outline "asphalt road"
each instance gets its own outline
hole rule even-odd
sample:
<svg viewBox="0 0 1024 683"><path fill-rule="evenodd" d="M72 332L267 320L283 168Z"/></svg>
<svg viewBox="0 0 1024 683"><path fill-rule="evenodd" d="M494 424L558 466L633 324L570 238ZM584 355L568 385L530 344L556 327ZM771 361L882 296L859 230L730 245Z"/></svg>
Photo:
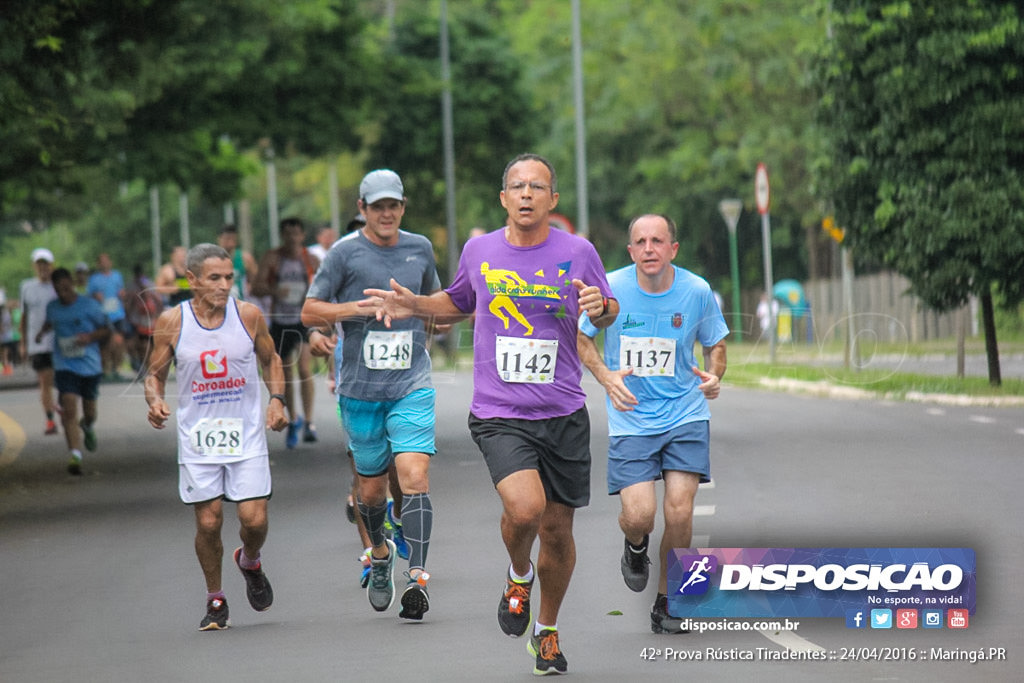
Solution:
<svg viewBox="0 0 1024 683"><path fill-rule="evenodd" d="M357 583L359 543L342 505L349 477L338 448L340 433L331 401L318 385L320 444L285 450L282 435L271 435L274 488L264 563L277 597L270 612L254 613L245 602L243 578L225 561L225 584L234 626L225 632L199 633L205 590L192 547L192 512L177 500L174 434L150 429L137 385L104 385L100 404L99 452L86 456L84 477L66 475L63 437L44 437L35 392L23 388L0 392L0 421L7 450L0 458L0 681L329 681L380 678L391 680L529 680L532 663L523 641L502 636L494 618L507 559L498 534L499 502L466 428L470 375L438 372L438 452L431 469L435 524L429 559L432 607L422 624L397 619L398 605L383 615L372 611ZM1020 482L1024 480L1024 417L1019 410L831 400L730 388L713 405L713 483L698 494L694 545L713 547L973 547L978 555L978 608L966 631L877 631L847 629L841 619L803 619L796 633L737 631L655 636L647 628L652 589L634 595L623 585L617 564L623 543L617 525L618 500L604 494L605 408L599 386L587 380L593 427L593 502L576 516L578 566L559 621L561 640L573 677L590 681L654 680L907 681L1019 680L1024 630L1019 614L1024 598L1019 520L1024 518ZM967 651L1006 647L1006 661L768 661L768 653L809 647ZM13 424L22 425L28 441L13 461ZM708 660L711 653L753 653L754 661ZM234 549L236 528L229 509L224 548ZM665 655L668 648L703 660L685 661Z"/></svg>

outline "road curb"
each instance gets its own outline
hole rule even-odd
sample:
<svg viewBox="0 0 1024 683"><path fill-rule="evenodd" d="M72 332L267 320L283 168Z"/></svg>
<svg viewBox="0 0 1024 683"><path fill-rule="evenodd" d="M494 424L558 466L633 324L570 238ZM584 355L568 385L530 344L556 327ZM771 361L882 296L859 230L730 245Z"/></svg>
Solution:
<svg viewBox="0 0 1024 683"><path fill-rule="evenodd" d="M771 389L841 400L894 400L956 406L1001 407L1017 407L1024 406L1024 397L970 396L955 394L937 394L909 391L905 393L889 392L882 393L849 386L838 385L824 381L809 381L781 378L762 378L759 382L760 386Z"/></svg>

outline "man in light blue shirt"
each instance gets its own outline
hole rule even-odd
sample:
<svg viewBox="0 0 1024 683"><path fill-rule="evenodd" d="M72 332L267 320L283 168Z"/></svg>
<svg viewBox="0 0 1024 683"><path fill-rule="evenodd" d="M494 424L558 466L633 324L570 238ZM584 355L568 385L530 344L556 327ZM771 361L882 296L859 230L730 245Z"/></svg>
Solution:
<svg viewBox="0 0 1024 683"><path fill-rule="evenodd" d="M101 343L107 340L111 332L108 317L95 299L77 294L71 274L67 269L59 268L53 272L52 282L58 298L47 304L45 324L36 337L40 338L50 330L54 332L53 351L53 363L63 426L70 455L68 472L75 475L81 474L82 448L91 451L96 449L96 438L93 426L97 418L98 388L102 374ZM78 399L82 403L82 420L78 421Z"/></svg>
<svg viewBox="0 0 1024 683"><path fill-rule="evenodd" d="M107 379L116 381L120 379L118 372L124 360L126 345L125 339L132 334L126 316L124 302L126 296L124 279L120 271L113 269L111 260L108 254L102 252L97 259L97 268L89 277L86 294L99 302L112 327L112 331L109 343L105 344L102 350L103 371Z"/></svg>
<svg viewBox="0 0 1024 683"><path fill-rule="evenodd" d="M651 628L654 633L680 632L680 621L667 614L666 554L670 548L688 548L691 542L693 505L698 483L710 481L708 399L717 398L726 368L725 338L729 331L709 284L694 273L671 264L678 251L675 224L668 216L648 214L634 219L630 225L628 250L634 264L608 274L608 281L621 308L617 320L606 329L603 361L593 339L599 331L585 316L581 316L577 342L580 358L607 391L609 432L608 493L620 495L622 509L619 520L626 541L620 568L628 588L639 593L646 588L649 572L648 546L657 508L656 480L665 479L665 529L660 546L660 572L658 593L651 614ZM705 370L699 369L693 350L695 342L702 344Z"/></svg>

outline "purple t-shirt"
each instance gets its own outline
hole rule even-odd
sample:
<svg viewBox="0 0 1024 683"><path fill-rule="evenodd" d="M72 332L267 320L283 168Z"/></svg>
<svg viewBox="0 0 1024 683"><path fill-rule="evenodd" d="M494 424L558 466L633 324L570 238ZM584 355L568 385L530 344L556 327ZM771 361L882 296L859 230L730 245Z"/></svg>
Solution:
<svg viewBox="0 0 1024 683"><path fill-rule="evenodd" d="M604 296L612 296L600 258L590 241L553 228L544 243L529 247L510 246L502 229L470 240L463 249L454 282L446 290L455 306L465 313L476 312L474 328L474 392L470 411L479 418L508 418L539 419L569 415L583 406L586 396L580 386L581 365L576 348L577 320L579 316L578 293L571 280L575 279L600 288Z"/></svg>

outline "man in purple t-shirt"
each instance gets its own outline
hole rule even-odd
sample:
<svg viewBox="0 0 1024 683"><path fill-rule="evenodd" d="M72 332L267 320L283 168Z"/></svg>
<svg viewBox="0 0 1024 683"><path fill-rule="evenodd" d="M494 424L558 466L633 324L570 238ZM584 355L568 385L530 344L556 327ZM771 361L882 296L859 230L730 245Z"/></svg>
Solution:
<svg viewBox="0 0 1024 683"><path fill-rule="evenodd" d="M505 169L500 199L509 216L505 228L471 239L464 247L454 282L445 291L419 297L392 281L392 291L368 289L365 306L378 308L378 317L385 320L431 315L443 322L475 312L474 341L474 390L469 419L470 433L482 452L503 505L501 532L511 561L498 609L498 622L505 634L519 638L528 631L531 620L530 596L536 571L530 557L535 538L541 538L536 572L541 598L529 650L536 658L534 674L565 673L567 665L558 643L557 616L575 565L575 547L572 530L575 509L589 504L590 455L589 444L590 425L581 384L581 364L576 349L577 319L584 311L598 328L608 327L619 312L598 254L588 241L550 227L549 217L558 200L555 171L545 158L526 153L513 159Z"/></svg>

